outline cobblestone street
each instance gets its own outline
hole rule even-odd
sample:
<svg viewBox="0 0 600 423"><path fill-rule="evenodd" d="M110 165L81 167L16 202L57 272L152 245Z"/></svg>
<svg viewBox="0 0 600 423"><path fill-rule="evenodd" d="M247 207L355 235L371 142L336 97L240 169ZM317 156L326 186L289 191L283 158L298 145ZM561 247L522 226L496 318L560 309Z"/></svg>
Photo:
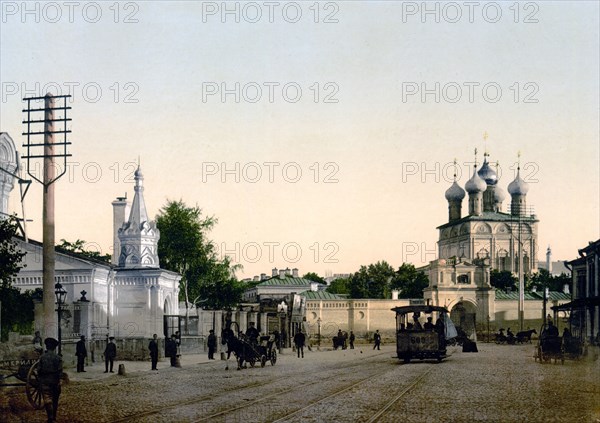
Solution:
<svg viewBox="0 0 600 423"><path fill-rule="evenodd" d="M590 359L554 364L541 364L533 359L534 345L511 346L479 343L479 353L464 353L458 348L450 348L451 356L443 362L415 362L405 365L395 359L394 345L384 345L381 351L373 351L368 345L352 350L307 352L304 359L299 359L288 350L276 364L236 371L232 361L228 372L223 361L208 361L205 355L184 356L181 368L169 368L167 361L159 363L159 372L151 372L149 363L126 362L127 376L103 373L103 365L88 367L86 373L69 372L71 382L63 386L58 422L107 422L268 421L314 421L454 422L479 421L508 422L600 422L600 361ZM3 388L0 399L0 421L5 422L45 422L45 412L31 409L21 388Z"/></svg>

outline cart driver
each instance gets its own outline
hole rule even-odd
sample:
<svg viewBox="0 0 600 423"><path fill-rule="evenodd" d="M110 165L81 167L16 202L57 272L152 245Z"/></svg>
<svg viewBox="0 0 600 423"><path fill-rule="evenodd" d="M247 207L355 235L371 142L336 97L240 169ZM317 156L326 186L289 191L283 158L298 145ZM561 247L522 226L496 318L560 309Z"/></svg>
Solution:
<svg viewBox="0 0 600 423"><path fill-rule="evenodd" d="M61 392L60 380L62 375L62 358L54 351L58 345L58 341L53 338L46 338L44 341L47 351L40 357L38 373L45 408L49 422L54 422L56 418L59 399Z"/></svg>
<svg viewBox="0 0 600 423"><path fill-rule="evenodd" d="M249 327L246 332L246 336L247 336L251 344L255 344L259 343L257 341L260 334L254 325L254 322L249 322Z"/></svg>

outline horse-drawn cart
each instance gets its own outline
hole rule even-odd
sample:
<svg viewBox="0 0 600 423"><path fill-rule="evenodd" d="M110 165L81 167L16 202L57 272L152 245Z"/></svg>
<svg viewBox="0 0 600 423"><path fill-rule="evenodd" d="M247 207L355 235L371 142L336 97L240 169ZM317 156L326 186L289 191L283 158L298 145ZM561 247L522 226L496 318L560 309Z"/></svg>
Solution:
<svg viewBox="0 0 600 423"><path fill-rule="evenodd" d="M22 353L20 358L14 359L0 360L0 387L24 387L27 398L34 409L41 409L44 407L42 393L38 377L38 369L40 352L35 350ZM11 380L15 378L18 382Z"/></svg>

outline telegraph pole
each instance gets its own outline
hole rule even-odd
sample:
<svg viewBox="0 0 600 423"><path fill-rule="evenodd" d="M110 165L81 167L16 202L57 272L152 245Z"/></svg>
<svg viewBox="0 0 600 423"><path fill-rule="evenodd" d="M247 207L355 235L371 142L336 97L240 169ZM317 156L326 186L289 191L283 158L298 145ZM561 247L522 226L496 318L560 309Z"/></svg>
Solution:
<svg viewBox="0 0 600 423"><path fill-rule="evenodd" d="M27 159L27 170L29 175L43 185L43 245L42 249L43 257L43 331L44 337L57 337L59 323L55 321L55 212L55 195L54 182L66 173L66 160L72 155L67 153L67 145L71 144L67 139L67 134L71 132L67 127L67 122L72 121L67 116L67 110L71 109L66 102L70 95L53 96L47 93L44 97L31 97L22 99L27 102L27 108L22 111L26 114L26 119L22 123L27 125L27 131L22 134L27 136L27 142L23 145L27 150L27 154L22 158ZM41 180L32 171L31 160L42 159L43 165L43 175ZM62 171L57 175L55 161L56 157L63 159ZM43 135L43 143L32 142L32 137ZM56 142L54 134L63 134L63 142ZM39 101L44 101L44 108L31 107ZM54 122L63 122L63 129L55 129ZM63 100L63 106L56 106L55 102L56 98ZM62 117L55 118L54 111L62 110ZM56 151L54 146L63 146L62 151ZM43 119L34 119L42 113L43 111ZM42 124L43 130L39 130Z"/></svg>

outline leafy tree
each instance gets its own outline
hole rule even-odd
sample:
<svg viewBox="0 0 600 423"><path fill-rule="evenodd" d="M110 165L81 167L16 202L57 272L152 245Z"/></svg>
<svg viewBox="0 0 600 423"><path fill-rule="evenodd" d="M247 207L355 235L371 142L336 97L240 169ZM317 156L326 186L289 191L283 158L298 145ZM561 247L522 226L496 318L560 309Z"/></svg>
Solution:
<svg viewBox="0 0 600 423"><path fill-rule="evenodd" d="M326 292L333 293L331 294L349 295L350 291L349 287L351 278L339 278L332 281L326 289Z"/></svg>
<svg viewBox="0 0 600 423"><path fill-rule="evenodd" d="M508 287L509 289L516 290L518 286L518 278L514 276L512 272L508 271L500 271L496 269L492 269L490 272L490 282L493 287L507 291Z"/></svg>
<svg viewBox="0 0 600 423"><path fill-rule="evenodd" d="M349 282L349 290L350 298L367 298L382 299L387 298L390 291L389 286L389 281L393 279L395 275L394 269L384 260L368 266L361 266L360 270L352 275Z"/></svg>
<svg viewBox="0 0 600 423"><path fill-rule="evenodd" d="M218 259L215 244L206 236L217 222L217 218L202 216L202 211L198 206L188 207L182 200L176 201L168 200L166 204L160 211L156 219L157 225L161 235L158 245L158 255L162 267L183 275L180 284L180 295L185 302L186 308L186 322L189 315L189 307L201 305L210 308L225 308L240 303L244 287L235 277L235 272L242 267L238 265L232 266L228 257Z"/></svg>
<svg viewBox="0 0 600 423"><path fill-rule="evenodd" d="M57 251L63 250L64 251L78 254L82 256L97 260L103 261L107 263L111 262L111 254L102 254L98 251L88 250L85 249L87 243L83 240L78 239L72 243L61 238L61 243L56 246Z"/></svg>
<svg viewBox="0 0 600 423"><path fill-rule="evenodd" d="M400 298L423 298L423 290L428 286L429 282L428 278L424 272L416 270L415 266L409 263L403 263L398 270L392 279L390 285L391 289L400 289Z"/></svg>
<svg viewBox="0 0 600 423"><path fill-rule="evenodd" d="M326 284L326 283L325 279L321 277L317 274L313 272L308 272L302 277L305 279L310 280L314 282L317 282L321 284Z"/></svg>
<svg viewBox="0 0 600 423"><path fill-rule="evenodd" d="M526 290L531 290L535 286L536 288L542 290L545 286L551 291L562 291L566 283L572 289L572 278L569 276L563 273L557 276L551 275L547 269L538 269L538 272L531 275L527 275L525 282L525 286Z"/></svg>
<svg viewBox="0 0 600 423"><path fill-rule="evenodd" d="M2 324L1 339L6 341L9 331L29 332L33 329L34 311L31 290L21 294L19 289L12 287L12 283L19 270L26 265L21 263L26 253L20 251L13 237L17 234L18 225L15 217L12 216L6 219L0 219L0 285L1 319Z"/></svg>

